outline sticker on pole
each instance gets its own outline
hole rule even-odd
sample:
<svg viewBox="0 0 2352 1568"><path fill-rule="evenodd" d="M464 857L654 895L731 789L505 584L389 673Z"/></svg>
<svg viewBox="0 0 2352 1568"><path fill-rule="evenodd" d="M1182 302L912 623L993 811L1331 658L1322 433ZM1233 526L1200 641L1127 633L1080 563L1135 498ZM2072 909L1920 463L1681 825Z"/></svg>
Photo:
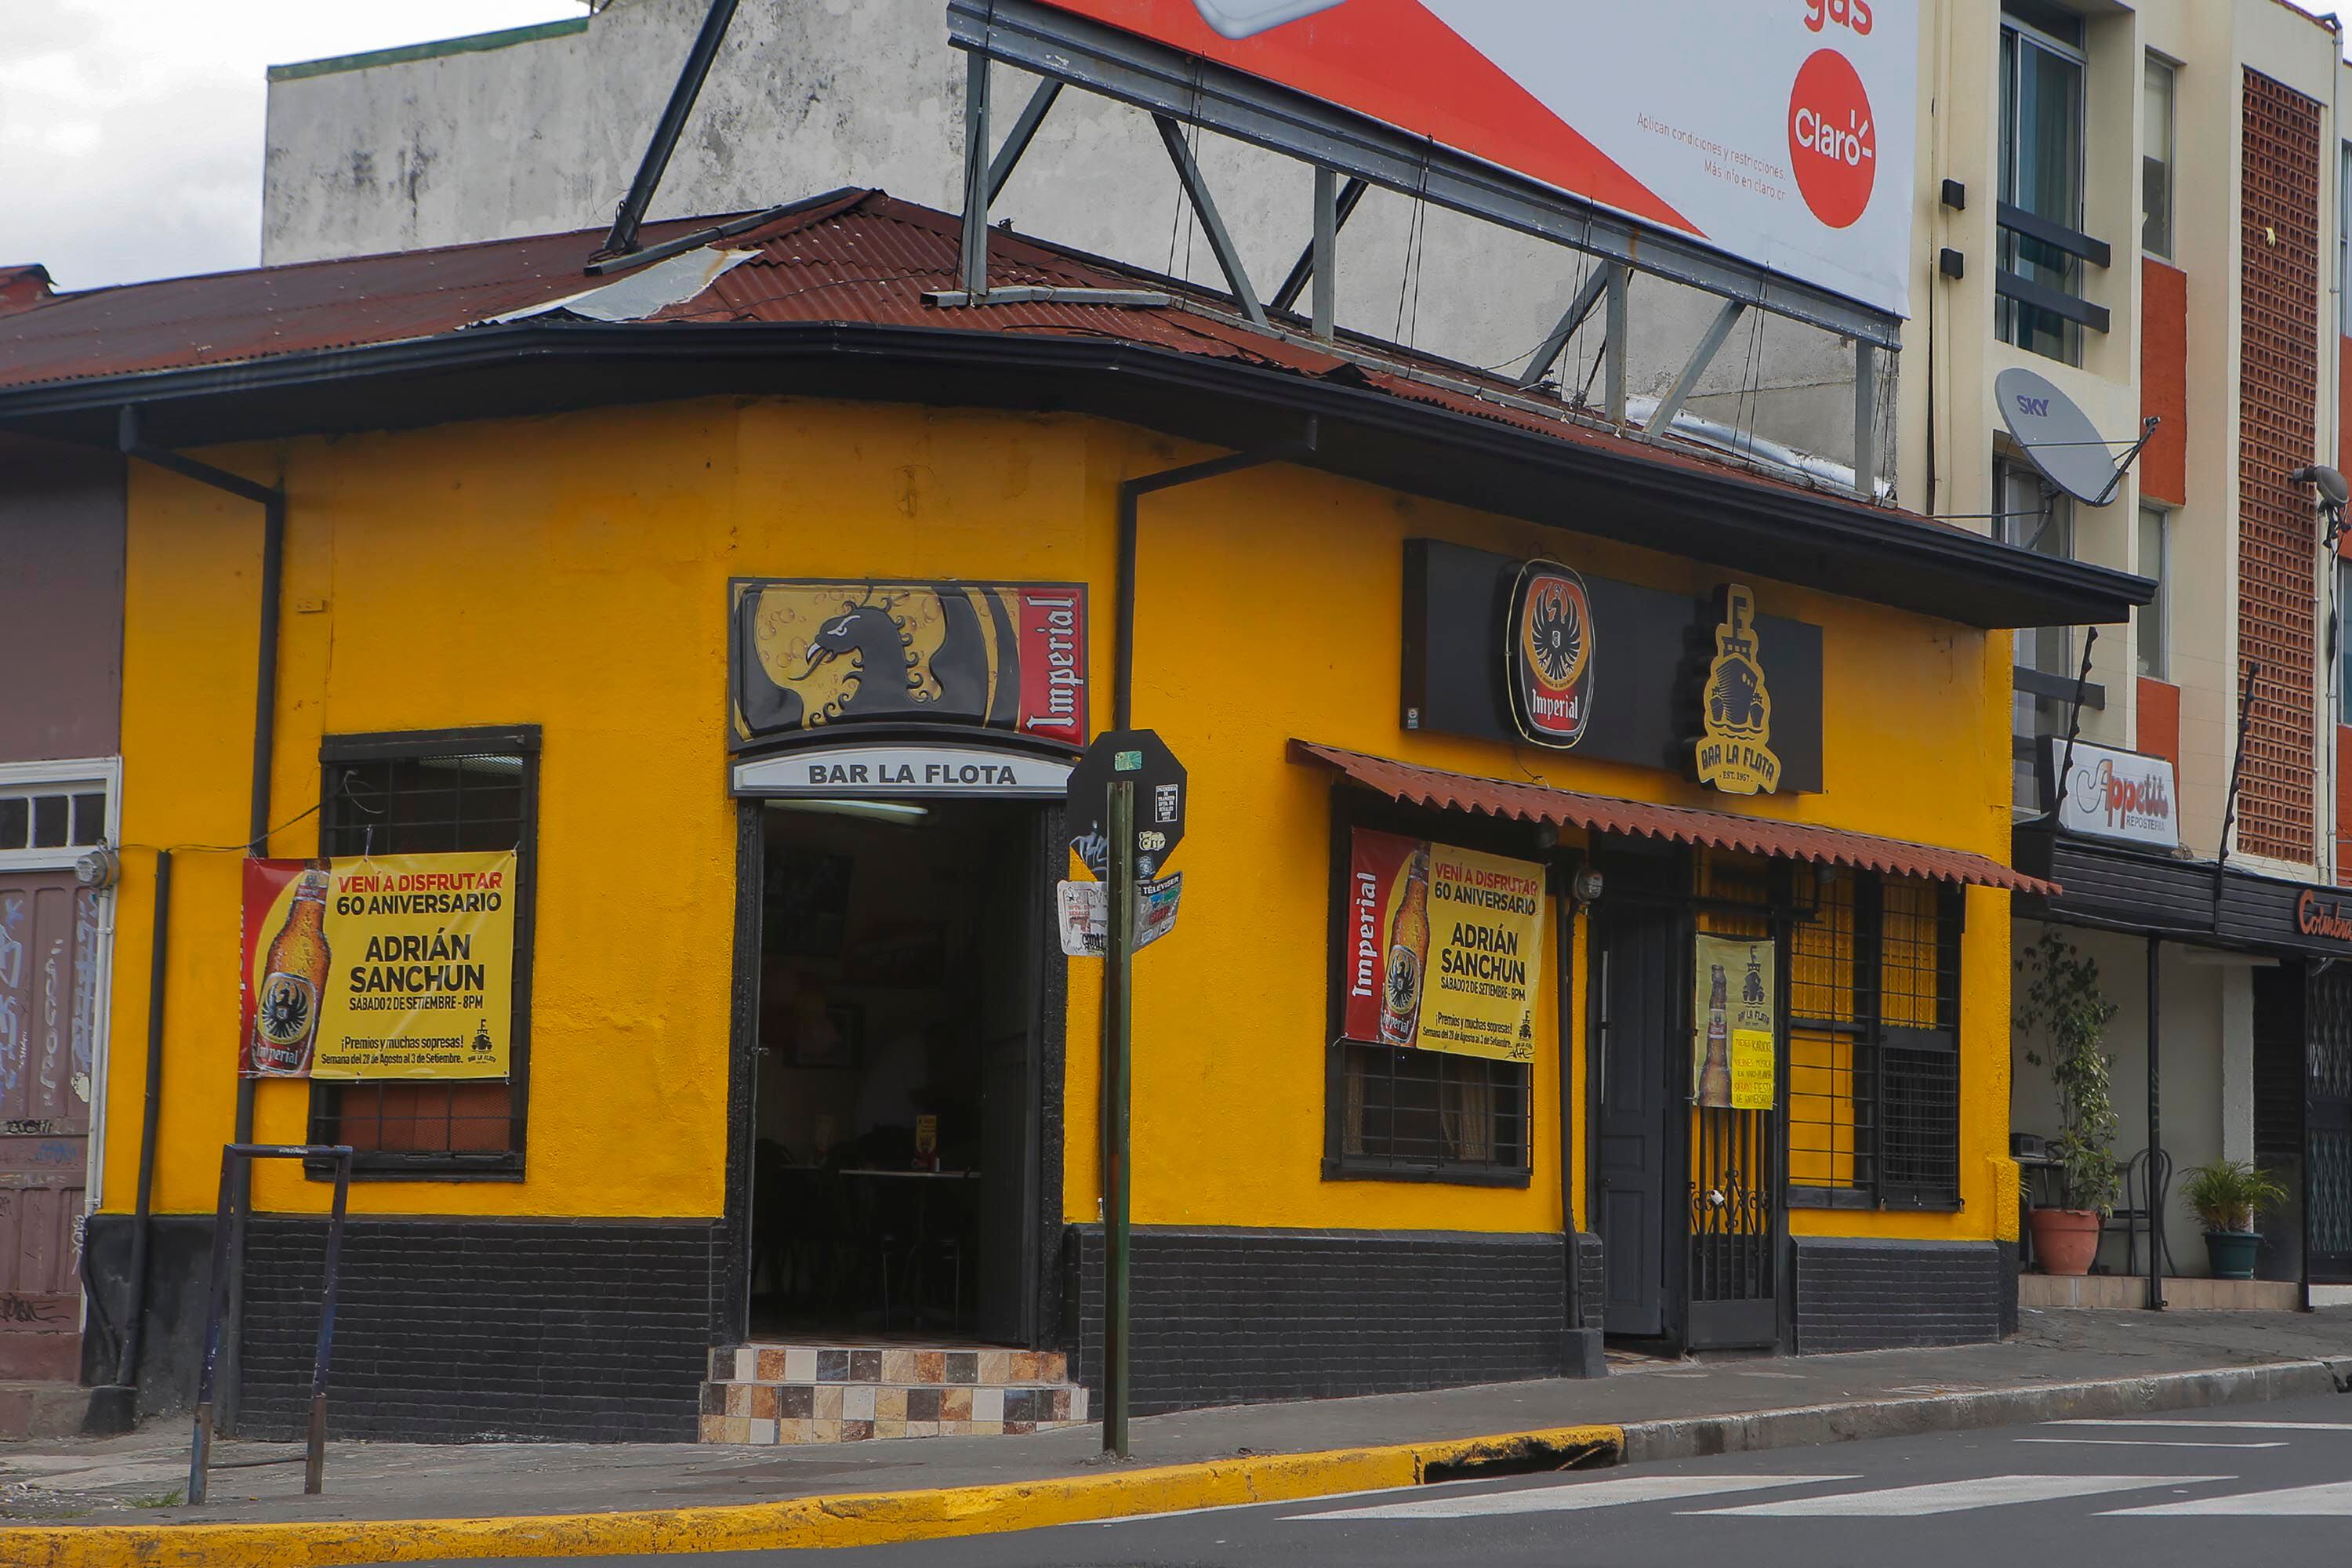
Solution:
<svg viewBox="0 0 2352 1568"><path fill-rule="evenodd" d="M1069 957L1104 957L1108 952L1108 888L1104 882L1064 880L1057 883L1059 923L1062 950ZM1164 879L1137 884L1138 915L1137 949L1148 946L1173 928L1179 907L1183 874L1173 873Z"/></svg>

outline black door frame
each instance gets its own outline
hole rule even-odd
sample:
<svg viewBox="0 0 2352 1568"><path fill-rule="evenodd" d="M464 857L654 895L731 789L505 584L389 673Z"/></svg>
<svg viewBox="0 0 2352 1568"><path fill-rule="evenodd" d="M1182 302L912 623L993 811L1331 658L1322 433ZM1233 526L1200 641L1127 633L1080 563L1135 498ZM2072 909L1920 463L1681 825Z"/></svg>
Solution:
<svg viewBox="0 0 2352 1568"><path fill-rule="evenodd" d="M1027 1350L1056 1349L1062 1344L1064 1307L1062 1247L1068 961L1061 952L1052 889L1069 864L1063 806L1057 800L1007 798L993 803L1016 808L1029 830L1034 865L1028 901L1035 926L1032 1080L1037 1089L1029 1114L1035 1195L1023 1247L1032 1272ZM739 796L736 805L736 899L730 998L726 1187L713 1270L709 1338L715 1347L740 1343L749 1336L753 1176L765 827L764 801Z"/></svg>

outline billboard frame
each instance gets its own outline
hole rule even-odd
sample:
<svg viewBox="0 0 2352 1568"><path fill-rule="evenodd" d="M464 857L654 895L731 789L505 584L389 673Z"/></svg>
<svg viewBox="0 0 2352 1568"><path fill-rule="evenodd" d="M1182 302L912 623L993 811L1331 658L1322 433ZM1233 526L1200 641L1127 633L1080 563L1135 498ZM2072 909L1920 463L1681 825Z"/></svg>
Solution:
<svg viewBox="0 0 2352 1568"><path fill-rule="evenodd" d="M950 42L973 56L1128 103L1164 121L1186 123L1599 258L1889 352L1900 351L1901 317L1789 276L1673 230L1648 223L1337 104L1034 0L949 0ZM966 181L967 207L977 195L981 216L1009 165L992 178Z"/></svg>

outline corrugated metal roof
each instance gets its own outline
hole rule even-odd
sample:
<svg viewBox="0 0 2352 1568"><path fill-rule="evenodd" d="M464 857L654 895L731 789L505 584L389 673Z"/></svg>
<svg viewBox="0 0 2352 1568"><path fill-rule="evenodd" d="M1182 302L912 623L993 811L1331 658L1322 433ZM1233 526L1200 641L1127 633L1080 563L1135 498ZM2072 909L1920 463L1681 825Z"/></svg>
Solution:
<svg viewBox="0 0 2352 1568"><path fill-rule="evenodd" d="M1822 826L1572 792L1540 785L1460 774L1293 739L1288 745L1291 761L1325 766L1400 803L1603 833L1660 838L1675 843L2056 897L2063 890L2057 884L2025 875L1981 855Z"/></svg>
<svg viewBox="0 0 2352 1568"><path fill-rule="evenodd" d="M1151 289L1175 296L1173 306L1126 306L1049 300L940 310L923 303L925 292L960 289L961 217L869 191L849 191L717 243L755 254L698 293L646 318L656 323L849 323L987 332L1097 337L1338 381L1584 447L1622 446L1622 436L1536 406L1510 383L1402 349L1363 343L1342 354L1241 321L1224 298L1001 230L990 235L991 288ZM548 305L595 286L582 271L603 240L603 230L584 231L184 278L56 296L31 310L0 316L0 388L226 364L307 352L426 339ZM1681 448L1651 444L1643 449L1649 460L1796 492L1812 488ZM724 214L647 225L641 238L648 247L728 221Z"/></svg>

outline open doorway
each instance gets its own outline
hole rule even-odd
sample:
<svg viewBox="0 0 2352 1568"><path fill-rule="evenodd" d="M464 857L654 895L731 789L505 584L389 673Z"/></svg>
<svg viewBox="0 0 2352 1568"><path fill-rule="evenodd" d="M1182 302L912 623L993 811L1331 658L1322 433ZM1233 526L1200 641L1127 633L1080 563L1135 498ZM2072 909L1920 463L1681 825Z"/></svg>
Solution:
<svg viewBox="0 0 2352 1568"><path fill-rule="evenodd" d="M893 1337L1030 1346L1036 1332L1043 1096L1039 1001L1043 982L1043 810L1016 801L770 800L761 811L760 973L751 1207L750 1326L755 1335Z"/></svg>

